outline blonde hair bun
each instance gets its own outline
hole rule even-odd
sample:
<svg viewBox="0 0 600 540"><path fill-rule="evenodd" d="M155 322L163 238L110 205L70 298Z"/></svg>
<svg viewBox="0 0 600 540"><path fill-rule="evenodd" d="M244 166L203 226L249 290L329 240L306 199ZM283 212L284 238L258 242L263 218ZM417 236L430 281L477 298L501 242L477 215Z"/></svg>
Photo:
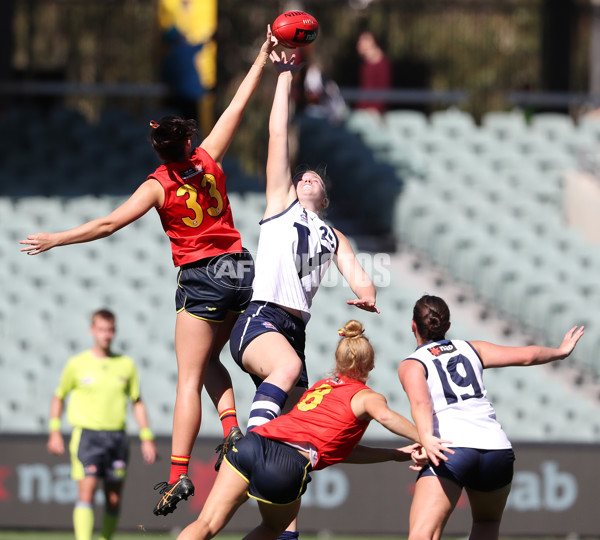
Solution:
<svg viewBox="0 0 600 540"><path fill-rule="evenodd" d="M335 354L336 360L335 375L342 375L360 381L365 382L368 378L370 372L374 367L374 351L371 344L364 334L364 329L361 323L355 320L349 320L339 332L341 338L338 343Z"/></svg>
<svg viewBox="0 0 600 540"><path fill-rule="evenodd" d="M350 320L345 324L344 328L338 331L338 332L341 337L350 338L361 337L365 331L362 325L359 321L354 320Z"/></svg>

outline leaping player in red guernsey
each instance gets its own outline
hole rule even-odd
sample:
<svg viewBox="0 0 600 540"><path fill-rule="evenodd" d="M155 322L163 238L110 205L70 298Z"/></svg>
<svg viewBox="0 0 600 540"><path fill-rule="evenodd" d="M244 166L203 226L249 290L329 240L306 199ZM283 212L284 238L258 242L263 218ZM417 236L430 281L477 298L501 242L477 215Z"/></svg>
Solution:
<svg viewBox="0 0 600 540"><path fill-rule="evenodd" d="M268 27L266 38L257 57L229 105L208 135L195 150L191 144L198 131L197 122L170 116L150 123L152 146L164 163L144 181L125 203L108 215L63 232L31 234L19 242L26 246L20 250L33 256L58 246L93 241L110 235L140 218L154 207L159 214L163 228L171 242L174 265L180 268L177 281L175 346L178 368L177 394L173 422L171 466L169 480L156 485L154 489L160 489L161 497L154 509L155 515L166 515L174 510L178 502L194 494L194 487L187 474L191 452L201 424L201 389L205 386L219 414L223 426L224 440L218 447L217 469L225 454L242 435L238 425L233 390L229 374L219 360L219 353L228 340L234 322L250 301L252 280L254 274L252 257L242 246L240 234L235 228L227 195L222 161L240 123L245 109L260 81L263 69L277 41Z"/></svg>

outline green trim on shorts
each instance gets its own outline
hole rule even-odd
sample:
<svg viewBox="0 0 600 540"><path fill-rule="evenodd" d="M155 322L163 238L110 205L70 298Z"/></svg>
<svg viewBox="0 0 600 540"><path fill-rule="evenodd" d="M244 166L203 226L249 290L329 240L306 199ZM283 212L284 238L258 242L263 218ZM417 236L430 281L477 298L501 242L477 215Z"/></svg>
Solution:
<svg viewBox="0 0 600 540"><path fill-rule="evenodd" d="M75 427L72 432L69 446L71 461L71 479L78 481L85 478L85 473L83 463L78 459L78 454L82 432L82 427Z"/></svg>

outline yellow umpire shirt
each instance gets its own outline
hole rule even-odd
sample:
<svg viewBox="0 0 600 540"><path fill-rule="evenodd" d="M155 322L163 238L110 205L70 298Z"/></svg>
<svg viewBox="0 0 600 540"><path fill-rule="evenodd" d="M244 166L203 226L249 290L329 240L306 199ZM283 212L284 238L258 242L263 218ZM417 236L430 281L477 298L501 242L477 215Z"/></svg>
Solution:
<svg viewBox="0 0 600 540"><path fill-rule="evenodd" d="M115 356L103 358L95 357L90 349L73 357L68 361L63 371L59 385L55 392L56 396L63 399L70 394L67 410L67 419L73 426L92 430L106 430L115 431L125 429L128 399L134 402L140 398L139 381L133 360L127 356Z"/></svg>

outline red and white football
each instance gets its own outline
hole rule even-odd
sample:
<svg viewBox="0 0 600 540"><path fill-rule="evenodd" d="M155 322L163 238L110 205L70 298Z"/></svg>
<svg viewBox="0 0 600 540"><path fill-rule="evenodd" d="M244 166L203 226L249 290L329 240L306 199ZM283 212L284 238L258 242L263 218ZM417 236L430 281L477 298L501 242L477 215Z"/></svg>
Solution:
<svg viewBox="0 0 600 540"><path fill-rule="evenodd" d="M272 26L272 33L283 46L291 48L303 47L310 44L316 39L318 32L318 21L311 15L302 11L289 11L283 13L276 18Z"/></svg>

